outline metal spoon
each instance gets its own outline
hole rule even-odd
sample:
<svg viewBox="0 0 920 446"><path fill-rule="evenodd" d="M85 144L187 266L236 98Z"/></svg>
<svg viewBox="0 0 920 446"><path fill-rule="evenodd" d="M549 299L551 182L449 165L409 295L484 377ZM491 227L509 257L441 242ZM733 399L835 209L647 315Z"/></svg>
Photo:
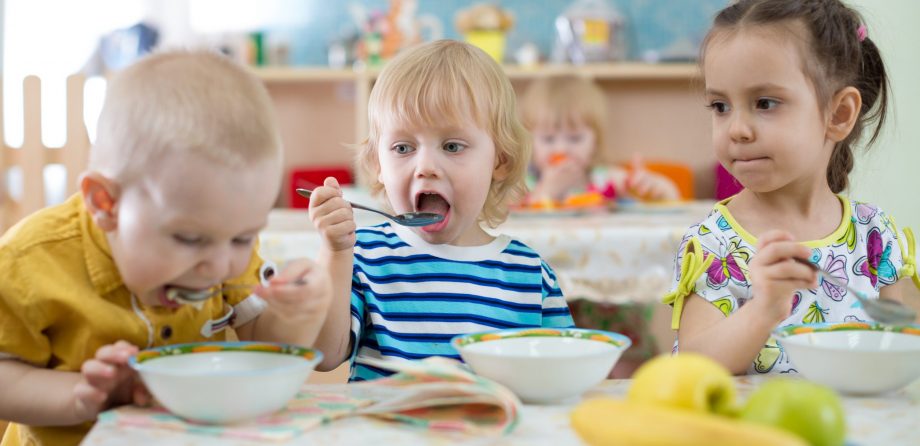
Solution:
<svg viewBox="0 0 920 446"><path fill-rule="evenodd" d="M828 273L817 265L809 261L797 258L795 258L796 261L810 267L814 270L825 280L836 286L843 288L854 295L862 304L867 314L879 323L895 325L899 325L910 324L916 320L917 315L915 310L896 301L880 297L877 299L870 299L863 293L852 288L846 283Z"/></svg>
<svg viewBox="0 0 920 446"><path fill-rule="evenodd" d="M258 286L255 284L232 284L219 287L202 290L197 290L173 286L167 290L167 299L179 302L183 301L190 302L199 302L204 301L222 293L227 290L251 288ZM305 285L308 281L302 277L301 278L288 282L279 283L279 285Z"/></svg>
<svg viewBox="0 0 920 446"><path fill-rule="evenodd" d="M412 212L396 215L392 215L382 211L355 203L349 202L352 207L377 213L386 217L401 225L408 226L425 226L443 221L444 216L436 213L422 212ZM299 188L295 191L304 198L309 198L313 191L306 189Z"/></svg>

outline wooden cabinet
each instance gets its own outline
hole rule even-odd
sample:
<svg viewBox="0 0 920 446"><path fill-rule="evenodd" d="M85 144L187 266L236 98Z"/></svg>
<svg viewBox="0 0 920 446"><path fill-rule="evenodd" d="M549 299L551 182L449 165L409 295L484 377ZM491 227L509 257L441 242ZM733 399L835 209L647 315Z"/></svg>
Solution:
<svg viewBox="0 0 920 446"><path fill-rule="evenodd" d="M694 64L663 64L617 63L585 66L551 65L536 68L506 67L506 71L516 91L521 95L531 80L544 76L575 74L592 77L605 93L608 107L606 154L610 160L628 160L633 152L639 152L649 159L665 159L684 163L694 169L696 196L713 197L715 159L711 149L710 118L704 103L698 67ZM351 146L365 139L367 129L366 110L367 99L378 71L337 70L322 68L265 68L257 70L258 75L263 79L275 103L284 143L287 169L312 166L351 165L354 151Z"/></svg>

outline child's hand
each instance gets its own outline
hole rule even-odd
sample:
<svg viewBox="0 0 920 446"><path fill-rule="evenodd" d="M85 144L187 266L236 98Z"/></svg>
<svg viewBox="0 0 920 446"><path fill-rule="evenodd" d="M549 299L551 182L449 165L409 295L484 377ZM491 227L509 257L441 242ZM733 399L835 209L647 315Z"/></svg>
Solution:
<svg viewBox="0 0 920 446"><path fill-rule="evenodd" d="M750 263L750 269L753 299L752 303L758 302L766 311L766 315L778 323L790 315L793 295L796 290L815 288L817 284L817 273L807 266L794 261L793 258L808 259L811 252L808 248L794 241L792 235L783 231L774 230L764 233L759 239L756 256Z"/></svg>
<svg viewBox="0 0 920 446"><path fill-rule="evenodd" d="M311 326L321 327L323 323L330 304L332 295L331 280L327 270L308 259L298 259L291 262L279 273L271 278L268 285L255 287L253 291L267 302L269 307L264 311L271 311L273 315L281 320L300 321ZM303 279L305 283L301 284L295 283L299 279Z"/></svg>
<svg viewBox="0 0 920 446"><path fill-rule="evenodd" d="M75 412L78 419L93 420L102 411L115 406L126 404L146 405L150 403L151 397L135 372L127 365L129 357L137 353L139 348L124 341L118 341L117 343L103 346L97 350L95 357L83 363L81 370L82 378L73 388Z"/></svg>
<svg viewBox="0 0 920 446"><path fill-rule="evenodd" d="M333 251L352 249L356 242L356 225L351 205L344 200L342 192L336 179L331 177L325 179L323 186L314 189L310 198L309 209L310 218L321 235L327 247Z"/></svg>
<svg viewBox="0 0 920 446"><path fill-rule="evenodd" d="M668 178L660 174L649 171L645 166L644 162L639 154L634 154L631 163L631 168L626 180L626 189L631 196L640 199L656 201L673 200L679 200L680 194L675 184Z"/></svg>
<svg viewBox="0 0 920 446"><path fill-rule="evenodd" d="M546 199L561 200L570 192L581 187L586 183L587 179L585 167L571 158L566 158L550 166L548 166L541 172L539 183L535 189L538 199Z"/></svg>
<svg viewBox="0 0 920 446"><path fill-rule="evenodd" d="M641 199L655 201L678 200L680 197L679 192L672 182L667 178L655 173L643 169L643 170L632 170L627 178L627 190L631 196Z"/></svg>

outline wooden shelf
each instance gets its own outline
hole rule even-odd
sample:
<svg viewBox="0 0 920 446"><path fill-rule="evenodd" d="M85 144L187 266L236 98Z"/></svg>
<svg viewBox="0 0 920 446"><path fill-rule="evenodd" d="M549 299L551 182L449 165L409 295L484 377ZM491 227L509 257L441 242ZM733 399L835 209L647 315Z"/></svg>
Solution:
<svg viewBox="0 0 920 446"><path fill-rule="evenodd" d="M567 75L577 75L586 76L598 80L692 80L699 76L698 65L690 63L666 63L654 64L630 62L595 64L578 66L572 65L542 65L534 67L505 66L505 71L511 80L526 80L548 76ZM326 82L345 81L354 81L360 79L375 79L380 69L361 71L346 69L333 69L322 67L268 67L254 70L262 80L268 83Z"/></svg>

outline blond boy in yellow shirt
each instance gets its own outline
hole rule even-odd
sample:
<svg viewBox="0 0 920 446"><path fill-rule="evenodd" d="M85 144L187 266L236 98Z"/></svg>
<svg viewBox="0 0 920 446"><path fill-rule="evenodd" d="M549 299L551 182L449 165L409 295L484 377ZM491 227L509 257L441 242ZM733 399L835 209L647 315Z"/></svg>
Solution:
<svg viewBox="0 0 920 446"><path fill-rule="evenodd" d="M12 421L1 444L78 444L100 411L122 404L150 401L126 360L140 348L195 341L224 340L227 327L232 325L240 339L312 345L324 320L331 296L329 273L306 260L294 262L271 279L268 266L256 254L256 237L266 222L280 186L281 146L268 94L257 78L221 55L199 52L170 52L150 56L116 75L110 82L87 172L80 179L80 192L61 205L41 210L9 230L0 240L0 418ZM207 289L229 284L253 284L253 289L228 289L205 302L202 308L176 303L166 296L172 287ZM306 285L285 283L302 276Z"/></svg>

